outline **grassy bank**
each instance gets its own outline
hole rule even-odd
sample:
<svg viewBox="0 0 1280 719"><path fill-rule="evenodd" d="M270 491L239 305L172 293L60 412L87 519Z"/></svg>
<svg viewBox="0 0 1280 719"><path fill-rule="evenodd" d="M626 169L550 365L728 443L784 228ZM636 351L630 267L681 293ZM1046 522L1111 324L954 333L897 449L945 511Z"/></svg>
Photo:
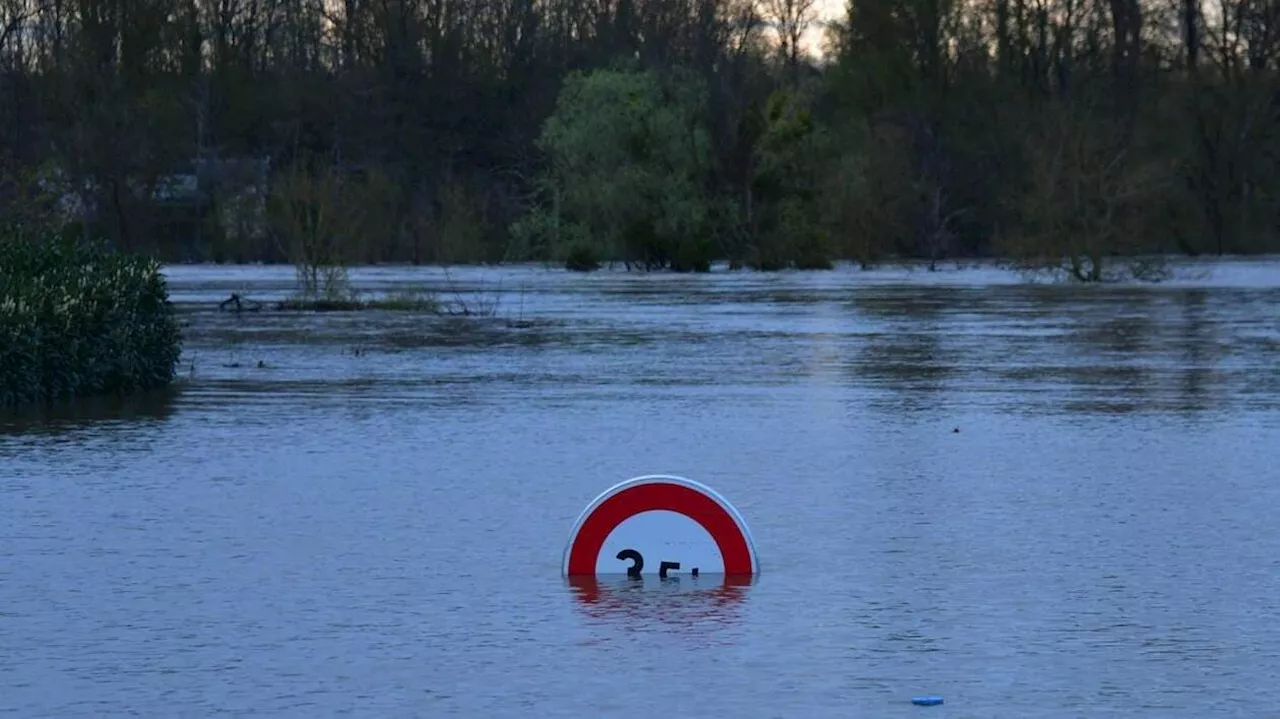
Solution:
<svg viewBox="0 0 1280 719"><path fill-rule="evenodd" d="M109 250L105 245L50 235L31 236L12 228L0 231L0 407L21 405L78 397L129 394L168 385L173 380L182 342L159 263L151 259Z"/></svg>

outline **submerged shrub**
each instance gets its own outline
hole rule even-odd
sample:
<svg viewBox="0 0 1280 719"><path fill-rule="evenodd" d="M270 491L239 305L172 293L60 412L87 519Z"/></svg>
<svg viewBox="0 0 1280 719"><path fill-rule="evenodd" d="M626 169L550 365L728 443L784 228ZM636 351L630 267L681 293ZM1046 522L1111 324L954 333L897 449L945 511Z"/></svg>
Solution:
<svg viewBox="0 0 1280 719"><path fill-rule="evenodd" d="M165 386L172 381L181 350L181 338L158 261L113 251L102 244L82 242L59 236L31 237L0 229L0 407L83 396L130 393Z"/></svg>

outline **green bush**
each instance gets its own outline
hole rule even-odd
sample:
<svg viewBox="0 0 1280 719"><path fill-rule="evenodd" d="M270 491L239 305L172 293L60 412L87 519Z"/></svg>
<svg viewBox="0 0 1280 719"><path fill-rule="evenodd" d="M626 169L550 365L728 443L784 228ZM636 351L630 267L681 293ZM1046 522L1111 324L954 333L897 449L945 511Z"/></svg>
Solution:
<svg viewBox="0 0 1280 719"><path fill-rule="evenodd" d="M0 228L0 407L83 396L130 393L165 386L172 381L181 350L181 338L158 262L113 251L101 244L81 242L58 236L34 238Z"/></svg>

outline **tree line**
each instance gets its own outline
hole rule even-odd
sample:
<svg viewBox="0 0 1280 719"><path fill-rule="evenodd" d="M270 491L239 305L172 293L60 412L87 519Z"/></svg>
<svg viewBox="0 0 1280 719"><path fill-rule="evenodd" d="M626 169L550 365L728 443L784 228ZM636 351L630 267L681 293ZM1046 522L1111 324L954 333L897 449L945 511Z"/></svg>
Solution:
<svg viewBox="0 0 1280 719"><path fill-rule="evenodd" d="M1114 267L1146 272L1145 263L1107 260L1161 254L1276 252L1280 89L1276 74L1280 11L1270 0L848 0L843 16L825 29L821 60L803 42L816 21L814 0L0 0L0 211L9 219L40 216L168 261L288 261L309 263L553 261L584 270L610 260L634 267L700 271L715 259L762 269L826 267L834 259L1003 257L1032 266L1058 266L1080 280L1098 280Z"/></svg>

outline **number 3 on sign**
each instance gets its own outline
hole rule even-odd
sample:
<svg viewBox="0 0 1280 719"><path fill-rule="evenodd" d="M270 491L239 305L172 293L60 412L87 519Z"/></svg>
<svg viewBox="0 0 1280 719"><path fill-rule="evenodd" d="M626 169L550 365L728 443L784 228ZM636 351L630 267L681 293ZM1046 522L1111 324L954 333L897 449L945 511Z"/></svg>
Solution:
<svg viewBox="0 0 1280 719"><path fill-rule="evenodd" d="M637 550L627 548L621 551L616 556L616 558L623 561L630 560L634 563L626 570L629 577L640 577L644 566L644 558ZM667 578L669 570L679 570L681 566L679 562L661 561L659 569L659 574L660 578Z"/></svg>

